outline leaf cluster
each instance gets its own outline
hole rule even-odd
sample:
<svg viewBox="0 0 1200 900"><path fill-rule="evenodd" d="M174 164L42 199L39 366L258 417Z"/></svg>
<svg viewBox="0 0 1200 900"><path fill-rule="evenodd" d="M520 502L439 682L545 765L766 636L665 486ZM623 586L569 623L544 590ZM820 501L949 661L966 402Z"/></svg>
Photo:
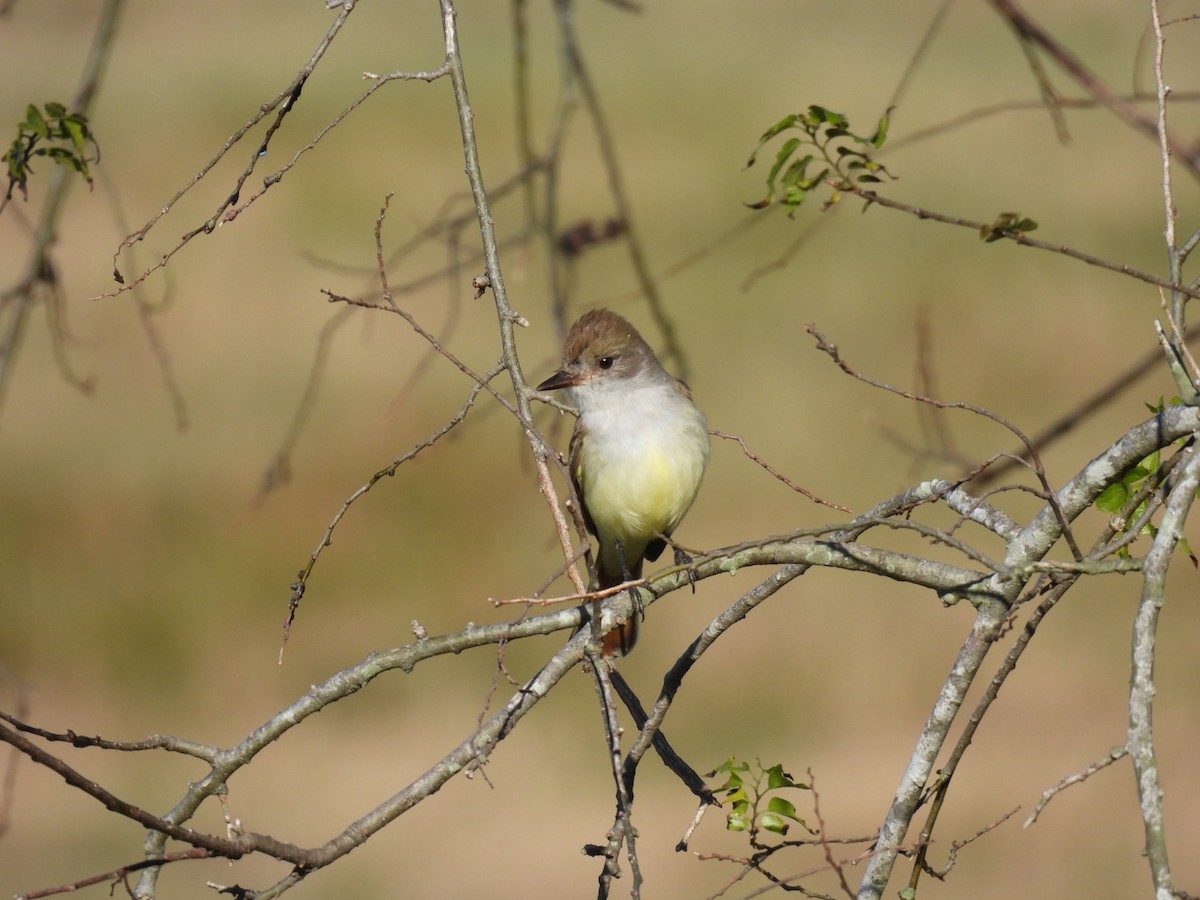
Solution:
<svg viewBox="0 0 1200 900"><path fill-rule="evenodd" d="M765 768L757 759L752 767L749 762L740 762L732 756L711 773L710 777L723 773L726 777L722 785L714 789L714 793L722 796L723 804L727 806L727 830L740 832L749 831L752 844L756 842L756 835L760 829L785 836L790 828L789 820L797 823L812 834L816 834L797 813L794 803L774 792L786 789L811 790L810 786L796 781L784 771L780 763Z"/></svg>
<svg viewBox="0 0 1200 900"><path fill-rule="evenodd" d="M27 180L33 172L32 163L35 157L47 158L80 174L91 186L93 182L88 165L99 161L100 151L85 114L69 111L62 103L48 102L40 109L34 104L28 104L24 121L18 124L17 135L4 156L9 180L4 200L11 199L14 188L18 188L27 200Z"/></svg>
<svg viewBox="0 0 1200 900"><path fill-rule="evenodd" d="M888 134L890 110L879 121L875 132L868 137L853 133L846 115L812 104L806 113L791 114L778 121L764 132L746 164L747 169L754 165L758 154L764 146L786 132L800 131L801 136L789 136L776 152L775 160L767 176L768 193L764 199L747 206L759 210L778 202L789 209L789 217L793 216L813 189L826 182L834 190L822 209L835 205L846 188L879 183L894 177L867 152L883 147Z"/></svg>
<svg viewBox="0 0 1200 900"><path fill-rule="evenodd" d="M980 227L980 239L986 242L994 242L1014 234L1020 235L1037 229L1039 223L1016 212L1001 213L992 223Z"/></svg>
<svg viewBox="0 0 1200 900"><path fill-rule="evenodd" d="M1157 526L1145 516L1154 489L1166 480L1162 451L1158 449L1123 474L1120 480L1111 484L1100 493L1094 504L1097 509L1116 517L1125 516L1119 530L1124 531L1135 523L1142 522L1138 535L1153 539L1158 533ZM1181 537L1177 546L1179 551L1187 555L1194 565L1200 565L1200 561L1192 551L1185 537ZM1157 404L1144 404L1152 413L1161 414L1166 406L1161 396ZM1128 545L1118 548L1118 555L1124 559L1132 558ZM1183 405L1183 401L1177 396L1170 401L1170 405ZM1132 510L1128 509L1129 505L1140 496L1140 500Z"/></svg>

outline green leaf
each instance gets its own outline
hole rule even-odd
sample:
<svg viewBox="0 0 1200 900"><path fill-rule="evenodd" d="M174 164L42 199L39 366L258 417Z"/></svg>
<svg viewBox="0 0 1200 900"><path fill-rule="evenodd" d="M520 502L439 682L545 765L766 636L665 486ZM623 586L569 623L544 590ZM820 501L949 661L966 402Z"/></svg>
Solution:
<svg viewBox="0 0 1200 900"><path fill-rule="evenodd" d="M781 119L765 131L761 137L761 141L765 142L787 130L795 126L801 117L796 114L791 114Z"/></svg>
<svg viewBox="0 0 1200 900"><path fill-rule="evenodd" d="M722 785L714 789L716 792L725 793L731 793L743 788L743 782L740 776L731 773Z"/></svg>
<svg viewBox="0 0 1200 900"><path fill-rule="evenodd" d="M86 121L80 121L81 117L71 116L62 120L64 126L76 148L82 156L89 135Z"/></svg>
<svg viewBox="0 0 1200 900"><path fill-rule="evenodd" d="M808 193L807 189L794 185L790 185L785 190L781 202L786 206L790 208L789 217L794 217L799 208L803 203Z"/></svg>
<svg viewBox="0 0 1200 900"><path fill-rule="evenodd" d="M848 127L848 120L843 114L837 113L817 105L810 105L808 119L809 123L813 125L827 124L836 128L841 128Z"/></svg>
<svg viewBox="0 0 1200 900"><path fill-rule="evenodd" d="M735 805L749 805L749 795L744 786L740 785L726 792L725 802Z"/></svg>
<svg viewBox="0 0 1200 900"><path fill-rule="evenodd" d="M776 796L771 798L768 803L768 812L791 819L796 821L800 820L795 807L791 802L781 797Z"/></svg>
<svg viewBox="0 0 1200 900"><path fill-rule="evenodd" d="M892 110L889 108L888 112L880 119L875 134L871 137L869 142L875 149L879 149L885 143L890 125L890 114Z"/></svg>
<svg viewBox="0 0 1200 900"><path fill-rule="evenodd" d="M772 814L764 814L759 821L761 827L765 830L785 836L789 828L788 824L781 818Z"/></svg>
<svg viewBox="0 0 1200 900"><path fill-rule="evenodd" d="M804 174L808 166L814 159L814 155L808 154L794 161L788 166L781 179L784 184L794 183L800 179Z"/></svg>
<svg viewBox="0 0 1200 900"><path fill-rule="evenodd" d="M1117 515L1124 507L1128 501L1130 495L1127 487L1122 481L1110 485L1101 492L1095 502L1096 507L1102 511Z"/></svg>
<svg viewBox="0 0 1200 900"><path fill-rule="evenodd" d="M781 764L775 764L765 771L768 778L768 790L773 790L785 787L804 787L795 782L783 769Z"/></svg>
<svg viewBox="0 0 1200 900"><path fill-rule="evenodd" d="M712 771L707 773L706 777L714 777L719 773L731 771L736 762L733 757L729 757Z"/></svg>
<svg viewBox="0 0 1200 900"><path fill-rule="evenodd" d="M997 241L1015 234L1019 235L1036 229L1038 225L1034 220L1024 217L1019 213L1007 212L999 215L994 222L989 225L980 226L980 238L986 242Z"/></svg>
<svg viewBox="0 0 1200 900"><path fill-rule="evenodd" d="M727 830L736 831L744 831L750 828L752 821L752 815L749 803L745 802L739 802L731 807L727 815Z"/></svg>
<svg viewBox="0 0 1200 900"><path fill-rule="evenodd" d="M27 108L25 121L22 126L25 130L31 131L44 139L48 139L50 134L49 125L35 106L31 104Z"/></svg>
<svg viewBox="0 0 1200 900"><path fill-rule="evenodd" d="M802 143L801 138L790 138L783 145L776 155L776 159L767 177L767 182L769 186L773 184L781 169L794 152ZM811 160L811 156L806 158Z"/></svg>
<svg viewBox="0 0 1200 900"><path fill-rule="evenodd" d="M745 772L749 771L749 763L738 763L735 757L731 756L707 776L712 777L721 772L731 773L736 772Z"/></svg>
<svg viewBox="0 0 1200 900"><path fill-rule="evenodd" d="M800 119L798 115L792 114L778 121L764 132L755 148L752 152L745 166L746 169L754 165L758 153L766 143L783 132L794 127Z"/></svg>
<svg viewBox="0 0 1200 900"><path fill-rule="evenodd" d="M51 147L36 152L39 154L43 154L53 161L61 165L64 165L76 171L83 171L86 167L85 162L76 156L71 150L61 147Z"/></svg>
<svg viewBox="0 0 1200 900"><path fill-rule="evenodd" d="M802 158L793 162L784 173L780 181L782 192L781 202L785 205L793 208L793 213L803 202L814 181L807 177L807 168L814 159L813 155L807 155Z"/></svg>
<svg viewBox="0 0 1200 900"><path fill-rule="evenodd" d="M818 185L826 179L830 172L829 168L823 168L820 172L800 182L799 185L805 189L810 190Z"/></svg>

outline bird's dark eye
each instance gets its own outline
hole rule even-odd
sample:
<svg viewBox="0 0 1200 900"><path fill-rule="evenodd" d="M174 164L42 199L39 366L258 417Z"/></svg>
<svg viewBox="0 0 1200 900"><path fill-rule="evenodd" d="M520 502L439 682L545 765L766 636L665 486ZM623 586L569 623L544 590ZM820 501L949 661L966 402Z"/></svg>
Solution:
<svg viewBox="0 0 1200 900"><path fill-rule="evenodd" d="M598 363L601 369L606 370L610 369L615 364L616 357L612 356L604 356L599 359Z"/></svg>

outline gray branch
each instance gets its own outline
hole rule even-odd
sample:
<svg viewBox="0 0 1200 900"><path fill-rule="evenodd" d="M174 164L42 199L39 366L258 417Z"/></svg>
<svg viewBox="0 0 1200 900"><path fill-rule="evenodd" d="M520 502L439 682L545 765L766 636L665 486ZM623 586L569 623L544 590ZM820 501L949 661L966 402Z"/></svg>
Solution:
<svg viewBox="0 0 1200 900"><path fill-rule="evenodd" d="M1176 546L1181 538L1188 513L1200 486L1200 455L1189 447L1181 477L1172 490L1157 534L1146 558L1142 593L1133 629L1131 683L1129 705L1130 715L1127 746L1133 762L1146 839L1145 851L1155 886L1156 900L1170 900L1175 894L1167 852L1166 828L1163 820L1162 793L1153 736L1152 712L1155 691L1154 674L1156 631L1160 611L1166 600L1166 577Z"/></svg>
<svg viewBox="0 0 1200 900"><path fill-rule="evenodd" d="M997 574L975 588L976 596L987 597L979 605L976 619L935 702L879 832L876 850L869 861L858 894L859 900L879 900L889 880L899 850L952 725L970 687L1025 581ZM1200 409L1175 405L1133 429L1089 463L1056 495L1059 505L1068 523L1090 507L1102 490L1151 453L1200 430ZM1062 525L1051 504L1047 503L1033 521L1010 540L1005 560L1006 570L1021 571L1042 560L1062 536Z"/></svg>

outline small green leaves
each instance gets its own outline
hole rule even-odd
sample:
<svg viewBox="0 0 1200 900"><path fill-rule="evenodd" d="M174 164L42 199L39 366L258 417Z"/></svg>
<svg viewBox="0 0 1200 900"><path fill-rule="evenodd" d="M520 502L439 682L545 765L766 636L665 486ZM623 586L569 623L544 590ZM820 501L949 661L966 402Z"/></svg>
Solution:
<svg viewBox="0 0 1200 900"><path fill-rule="evenodd" d="M989 225L985 225L980 228L980 238L986 242L993 242L1014 235L1022 235L1027 232L1035 230L1038 226L1037 222L1031 219L1022 217L1020 213L1005 212L999 215L994 222Z"/></svg>
<svg viewBox="0 0 1200 900"><path fill-rule="evenodd" d="M31 103L27 108L25 118L18 126L17 136L4 156L9 180L4 200L11 199L14 188L19 188L23 196L27 197L27 181L33 171L32 162L35 157L45 157L80 174L91 187L93 183L88 164L99 161L99 148L90 130L86 116L81 113L71 113L61 103L47 102L42 109Z"/></svg>
<svg viewBox="0 0 1200 900"><path fill-rule="evenodd" d="M771 797L768 802L768 811L760 817L760 824L764 829L784 836L790 827L785 819L803 823L797 814L796 809L792 803L781 797Z"/></svg>
<svg viewBox="0 0 1200 900"><path fill-rule="evenodd" d="M792 788L808 789L807 785L793 781L790 775L784 772L780 764L776 764L765 771L768 778L768 790L774 790L785 787Z"/></svg>
<svg viewBox="0 0 1200 900"><path fill-rule="evenodd" d="M766 769L757 759L753 768L749 763L737 761L735 757L731 757L709 775L709 778L723 772L727 777L722 785L714 789L714 793L723 794L722 800L727 809L727 830L740 832L749 831L753 843L759 830L786 835L793 822L810 831L791 801L779 795L767 796L773 792L786 789L809 789L808 785L792 780L779 763Z"/></svg>
<svg viewBox="0 0 1200 900"><path fill-rule="evenodd" d="M1147 480L1153 476L1157 477L1160 464L1160 453L1156 451L1140 463L1124 473L1120 480L1111 484L1102 491L1095 501L1096 508L1115 516L1120 515L1137 494L1147 487ZM1128 515L1127 520L1117 522L1117 532L1125 532L1131 523L1141 519L1146 509L1146 502L1144 498ZM1140 529L1140 535L1153 537L1157 531L1154 525L1147 521ZM1131 558L1128 545L1119 548L1118 555L1123 559Z"/></svg>
<svg viewBox="0 0 1200 900"><path fill-rule="evenodd" d="M1119 533L1127 533L1132 526L1141 521L1138 535L1153 538L1158 534L1157 526L1146 516L1147 506L1155 488L1159 488L1166 479L1161 451L1156 451L1122 474L1121 479L1108 485L1093 502L1096 508L1115 517L1113 527ZM1200 567L1200 561L1190 548L1186 539L1181 537L1177 545L1178 549L1192 561L1193 565ZM1161 396L1156 404L1144 404L1153 414L1161 413L1168 404ZM1117 550L1118 557L1124 559L1132 558L1127 544ZM1176 397L1169 401L1169 405L1181 405L1183 401ZM1140 498L1132 510L1129 505ZM1177 442L1182 445L1187 439Z"/></svg>
<svg viewBox="0 0 1200 900"><path fill-rule="evenodd" d="M1115 515L1120 513L1145 480L1152 472L1157 470L1157 462L1150 468L1140 464L1125 473L1120 481L1109 485L1096 499L1095 504L1098 509ZM1156 451L1154 458L1158 455Z"/></svg>
<svg viewBox="0 0 1200 900"><path fill-rule="evenodd" d="M813 104L805 113L785 116L766 130L748 160L747 168L755 164L758 154L764 146L787 131L797 130L803 133L802 137L790 136L776 152L775 158L767 177L768 194L761 200L747 205L754 209L763 209L778 201L788 209L792 217L814 189L825 183L833 190L823 209L839 202L843 191L861 185L877 184L891 177L881 164L872 159L863 148L879 149L886 140L889 123L888 115L881 118L874 134L866 138L851 132L847 116ZM809 146L816 152L801 152Z"/></svg>

